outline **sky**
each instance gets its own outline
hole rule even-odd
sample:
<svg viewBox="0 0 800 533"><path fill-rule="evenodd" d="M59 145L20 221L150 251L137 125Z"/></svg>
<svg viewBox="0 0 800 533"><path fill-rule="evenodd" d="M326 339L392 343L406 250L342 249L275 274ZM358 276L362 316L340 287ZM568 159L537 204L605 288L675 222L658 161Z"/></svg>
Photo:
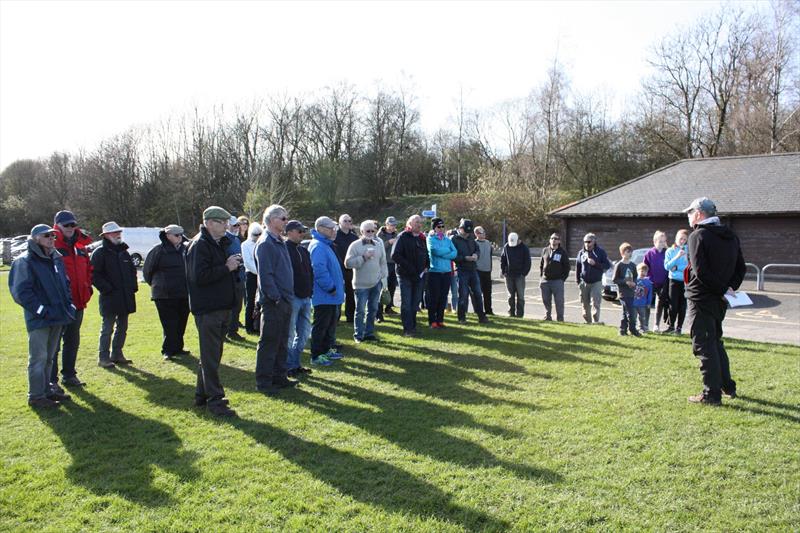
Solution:
<svg viewBox="0 0 800 533"><path fill-rule="evenodd" d="M124 1L58 2L0 0L0 170L17 159L46 157L54 151L92 150L103 138L200 108L246 106L267 95L310 95L327 86L347 81L367 96L383 88L409 87L415 96L425 132L451 127L461 90L466 107L482 109L525 96L542 83L556 55L567 72L573 91L603 93L620 107L635 96L648 69L646 59L649 48L663 36L687 26L703 14L719 10L718 1L470 2L304 2Z"/></svg>

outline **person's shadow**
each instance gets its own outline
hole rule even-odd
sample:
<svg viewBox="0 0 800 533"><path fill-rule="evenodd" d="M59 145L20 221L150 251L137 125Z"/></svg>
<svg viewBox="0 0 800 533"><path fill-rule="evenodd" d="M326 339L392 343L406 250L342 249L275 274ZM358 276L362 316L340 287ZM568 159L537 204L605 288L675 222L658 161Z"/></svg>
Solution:
<svg viewBox="0 0 800 533"><path fill-rule="evenodd" d="M72 463L66 468L66 475L74 483L84 487L98 495L119 495L132 502L151 507L171 505L172 495L153 484L153 465L172 473L184 481L191 480L200 474L195 466L196 454L182 449L182 442L172 427L164 423L131 414L101 399L84 389L76 389L73 394L82 402L65 402L60 412L37 412L43 422L48 425L59 438L72 459Z"/></svg>
<svg viewBox="0 0 800 533"><path fill-rule="evenodd" d="M508 522L471 507L462 506L452 501L452 497L435 486L404 470L388 463L363 457L322 444L312 442L291 434L277 427L243 418L234 418L225 421L259 443L277 452L287 460L299 466L317 479L360 502L380 507L391 513L406 513L423 519L433 518L459 525L468 531L503 531L511 527Z"/></svg>

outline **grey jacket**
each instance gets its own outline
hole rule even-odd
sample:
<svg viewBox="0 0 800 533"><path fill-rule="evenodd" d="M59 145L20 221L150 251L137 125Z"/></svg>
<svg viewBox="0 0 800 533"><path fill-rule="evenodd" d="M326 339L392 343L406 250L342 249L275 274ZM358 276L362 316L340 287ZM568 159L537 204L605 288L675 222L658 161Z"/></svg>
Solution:
<svg viewBox="0 0 800 533"><path fill-rule="evenodd" d="M366 289L374 287L377 283L383 282L386 287L386 280L388 276L388 270L385 249L383 242L379 238L374 238L371 245L367 241L367 239L361 238L350 245L347 250L344 263L347 268L352 269L354 273L352 283L354 289ZM375 255L370 259L365 259L364 254L370 246L374 251Z"/></svg>
<svg viewBox="0 0 800 533"><path fill-rule="evenodd" d="M479 250L479 256L476 265L477 270L481 272L492 272L492 246L489 240L475 240Z"/></svg>

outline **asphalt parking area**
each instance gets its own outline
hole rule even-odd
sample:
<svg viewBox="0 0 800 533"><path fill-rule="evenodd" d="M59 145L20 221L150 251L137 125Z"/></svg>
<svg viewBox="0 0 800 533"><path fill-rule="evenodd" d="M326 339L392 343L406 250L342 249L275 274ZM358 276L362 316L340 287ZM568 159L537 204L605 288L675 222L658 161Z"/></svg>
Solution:
<svg viewBox="0 0 800 533"><path fill-rule="evenodd" d="M724 323L725 336L730 337L765 342L789 343L800 345L800 283L793 282L767 281L764 291L756 291L755 279L747 279L741 289L747 292L753 301L753 305L729 310ZM544 309L539 288L538 262L534 261L534 267L526 282L526 298L525 317L535 319L544 318ZM578 287L572 271L570 277L565 283L565 321L583 323ZM506 315L508 311L507 295L504 281L500 276L499 259L496 258L493 273L493 290L492 299L494 312L498 315ZM604 300L601 307L601 319L607 327L618 327L621 317L621 306L617 303ZM690 324L686 323L683 329L688 333ZM653 319L651 315L651 329Z"/></svg>

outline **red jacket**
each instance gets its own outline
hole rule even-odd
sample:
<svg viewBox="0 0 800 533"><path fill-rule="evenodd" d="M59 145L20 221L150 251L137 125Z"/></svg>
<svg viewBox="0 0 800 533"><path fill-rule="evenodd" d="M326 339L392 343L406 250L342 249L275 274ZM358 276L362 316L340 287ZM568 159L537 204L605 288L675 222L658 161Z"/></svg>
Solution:
<svg viewBox="0 0 800 533"><path fill-rule="evenodd" d="M86 246L92 243L92 239L85 235L77 228L75 233L76 239L73 246L67 243L63 234L59 228L54 227L56 237L55 244L56 249L62 254L67 276L69 280L73 303L77 309L85 309L93 291L92 286L92 266L90 260L90 252L86 250Z"/></svg>

